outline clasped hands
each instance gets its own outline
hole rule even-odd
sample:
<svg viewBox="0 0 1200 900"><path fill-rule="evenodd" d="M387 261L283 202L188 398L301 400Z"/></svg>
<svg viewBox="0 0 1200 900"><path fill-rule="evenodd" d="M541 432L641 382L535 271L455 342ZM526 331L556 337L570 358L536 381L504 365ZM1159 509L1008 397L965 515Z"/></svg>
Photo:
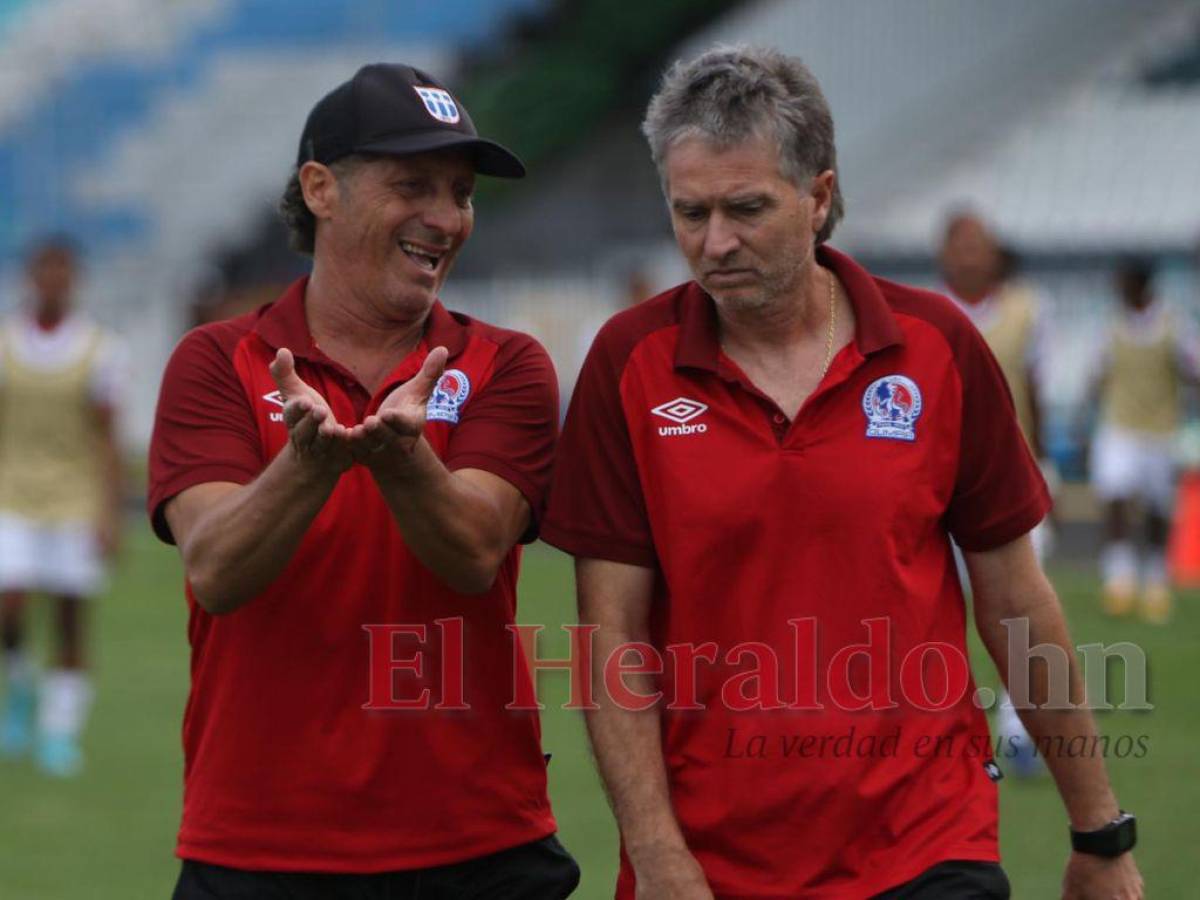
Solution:
<svg viewBox="0 0 1200 900"><path fill-rule="evenodd" d="M427 403L445 368L448 352L445 347L437 347L428 354L420 370L413 378L396 388L388 395L375 413L366 417L362 423L347 427L337 421L324 397L298 376L292 352L281 347L270 367L270 372L284 400L283 420L288 429L290 443L299 461L324 472L340 474L357 462L372 468L409 456L422 434L425 425Z"/></svg>

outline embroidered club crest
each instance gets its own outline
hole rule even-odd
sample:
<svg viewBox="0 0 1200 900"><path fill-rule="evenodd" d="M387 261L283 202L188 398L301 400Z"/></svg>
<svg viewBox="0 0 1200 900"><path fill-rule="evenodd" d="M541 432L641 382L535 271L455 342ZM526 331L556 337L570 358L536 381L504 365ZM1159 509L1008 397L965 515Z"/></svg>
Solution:
<svg viewBox="0 0 1200 900"><path fill-rule="evenodd" d="M456 103L448 91L440 88L417 86L413 86L430 115L439 121L449 124L454 124L460 122L461 116Z"/></svg>
<svg viewBox="0 0 1200 900"><path fill-rule="evenodd" d="M470 394L470 381L465 373L457 369L449 369L442 374L434 388L427 405L427 421L443 421L454 425L459 422L461 409Z"/></svg>
<svg viewBox="0 0 1200 900"><path fill-rule="evenodd" d="M863 394L862 407L868 421L866 437L911 441L915 441L915 424L922 411L922 400L920 391L915 382L903 375L893 374L873 381Z"/></svg>

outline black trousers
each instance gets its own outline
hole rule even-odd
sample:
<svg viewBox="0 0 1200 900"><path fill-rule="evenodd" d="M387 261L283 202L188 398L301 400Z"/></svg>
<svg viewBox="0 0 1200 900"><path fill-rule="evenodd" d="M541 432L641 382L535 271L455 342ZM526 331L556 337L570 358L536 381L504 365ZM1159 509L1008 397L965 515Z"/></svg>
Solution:
<svg viewBox="0 0 1200 900"><path fill-rule="evenodd" d="M1010 885L1002 868L997 863L969 861L947 861L931 867L915 879L876 895L875 900L1010 900Z"/></svg>
<svg viewBox="0 0 1200 900"><path fill-rule="evenodd" d="M553 834L547 838L484 857L428 869L370 874L350 874L250 871L185 860L172 900L564 900L577 886L581 875L576 862Z"/></svg>

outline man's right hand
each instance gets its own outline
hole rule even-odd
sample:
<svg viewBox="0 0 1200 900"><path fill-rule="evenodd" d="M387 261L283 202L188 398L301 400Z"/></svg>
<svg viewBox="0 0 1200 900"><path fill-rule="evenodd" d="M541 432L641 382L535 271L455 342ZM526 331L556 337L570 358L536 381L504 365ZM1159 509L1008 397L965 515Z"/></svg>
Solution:
<svg viewBox="0 0 1200 900"><path fill-rule="evenodd" d="M270 372L285 401L283 415L289 434L289 441L298 460L320 474L339 475L352 465L353 459L349 442L349 429L338 423L324 397L300 378L296 372L293 355L287 348L280 348L270 366Z"/></svg>
<svg viewBox="0 0 1200 900"><path fill-rule="evenodd" d="M654 859L635 867L636 887L635 900L715 900L701 867L692 854L684 849L657 854Z"/></svg>

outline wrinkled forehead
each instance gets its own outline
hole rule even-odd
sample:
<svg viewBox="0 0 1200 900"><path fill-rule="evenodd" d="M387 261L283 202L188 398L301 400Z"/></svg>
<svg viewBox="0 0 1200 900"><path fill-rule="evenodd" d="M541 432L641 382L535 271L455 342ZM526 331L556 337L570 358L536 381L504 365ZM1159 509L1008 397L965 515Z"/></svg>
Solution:
<svg viewBox="0 0 1200 900"><path fill-rule="evenodd" d="M702 134L680 136L669 146L664 157L663 174L664 186L671 197L684 194L721 196L750 190L777 190L792 183L784 175L780 151L776 141L766 135L755 135L739 141L723 142Z"/></svg>

